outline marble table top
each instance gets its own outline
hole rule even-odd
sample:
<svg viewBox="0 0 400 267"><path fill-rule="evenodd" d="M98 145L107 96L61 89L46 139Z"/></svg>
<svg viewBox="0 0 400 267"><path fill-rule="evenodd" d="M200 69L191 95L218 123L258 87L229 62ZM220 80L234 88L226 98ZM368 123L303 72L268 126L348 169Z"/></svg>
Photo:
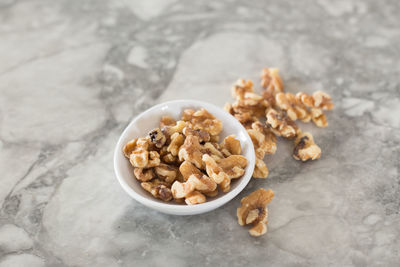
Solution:
<svg viewBox="0 0 400 267"><path fill-rule="evenodd" d="M398 266L400 259L400 82L400 36L399 1L324 0L312 1L241 1L237 0L205 1L163 0L106 1L0 0L0 266L282 266ZM271 175L266 179L252 180L242 193L222 208L202 215L185 217L165 215L151 210L134 201L121 189L114 176L112 159L114 146L121 132L135 115L157 103L167 100L189 98L207 101L221 106L230 99L229 87L238 78L253 79L257 84L259 71L266 66L280 67L287 92L324 90L333 96L336 107L328 116L329 126L325 129L307 125L322 149L322 157L315 162L301 163L291 157L292 143L279 140L277 155L265 157ZM260 187L271 188L276 196L269 208L270 217L267 235L256 239L237 223L236 210L242 197Z"/></svg>

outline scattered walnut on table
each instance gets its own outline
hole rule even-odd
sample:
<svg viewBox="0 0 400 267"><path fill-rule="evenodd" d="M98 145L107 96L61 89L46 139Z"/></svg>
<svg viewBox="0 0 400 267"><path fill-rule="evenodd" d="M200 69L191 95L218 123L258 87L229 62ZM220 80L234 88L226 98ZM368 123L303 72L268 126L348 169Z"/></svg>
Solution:
<svg viewBox="0 0 400 267"><path fill-rule="evenodd" d="M307 94L303 92L300 92L296 94L296 99L302 103L306 106L310 108L316 108L325 110L329 110L333 109L334 105L332 102L331 98L327 93L320 91L315 91L312 96Z"/></svg>
<svg viewBox="0 0 400 267"><path fill-rule="evenodd" d="M297 135L298 127L295 122L290 119L284 112L275 110L275 109L270 108L272 109L269 109L266 115L268 125L271 126L271 129L276 135L281 136L287 138L292 138L296 136Z"/></svg>
<svg viewBox="0 0 400 267"><path fill-rule="evenodd" d="M254 92L253 86L253 82L249 80L247 81L246 81L242 79L238 79L231 89L231 91L232 97L238 100L242 100L246 97L244 97L245 93L250 93Z"/></svg>
<svg viewBox="0 0 400 267"><path fill-rule="evenodd" d="M282 80L279 74L279 69L275 68L265 68L262 70L261 77L261 86L269 92L270 92L274 95L279 92L283 92L284 91L283 84Z"/></svg>
<svg viewBox="0 0 400 267"><path fill-rule="evenodd" d="M256 178L267 178L269 173L269 171L265 163L262 159L256 157L255 168L253 173L253 177Z"/></svg>
<svg viewBox="0 0 400 267"><path fill-rule="evenodd" d="M299 160L306 161L310 159L314 160L319 158L321 155L321 150L319 146L314 143L314 140L311 134L307 132L303 133L300 133L294 142L295 147L294 148L293 153L293 157L297 160Z"/></svg>
<svg viewBox="0 0 400 267"><path fill-rule="evenodd" d="M287 114L290 119L294 121L298 119L304 122L308 122L311 120L311 116L310 112L304 104L296 98L294 94L288 93L286 93L278 92L275 97L276 101L276 105L282 110L286 111Z"/></svg>
<svg viewBox="0 0 400 267"><path fill-rule="evenodd" d="M251 224L253 226L249 231L250 235L255 236L261 236L267 232L268 215L267 204L270 203L274 196L274 192L271 190L266 190L261 188L242 198L241 202L241 206L237 210L238 223L242 226Z"/></svg>

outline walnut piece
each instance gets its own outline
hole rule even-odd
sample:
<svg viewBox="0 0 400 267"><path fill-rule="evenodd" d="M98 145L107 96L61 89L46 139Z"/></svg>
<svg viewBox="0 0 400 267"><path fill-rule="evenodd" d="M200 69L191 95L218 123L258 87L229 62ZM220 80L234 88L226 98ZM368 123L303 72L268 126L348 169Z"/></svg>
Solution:
<svg viewBox="0 0 400 267"><path fill-rule="evenodd" d="M224 155L225 156L236 155L240 155L241 153L241 148L240 141L237 139L236 139L234 135L229 135L231 136L227 136L220 145L221 151Z"/></svg>
<svg viewBox="0 0 400 267"><path fill-rule="evenodd" d="M196 136L190 135L188 136L187 136L182 146L180 147L178 155L179 155L179 160L184 161L188 161L194 164L197 168L201 169L203 166L202 157L203 153L201 152L203 148L200 144L199 142L199 138Z"/></svg>
<svg viewBox="0 0 400 267"><path fill-rule="evenodd" d="M197 191L193 191L186 196L185 201L187 205L192 205L204 203L206 201L206 197L201 193Z"/></svg>
<svg viewBox="0 0 400 267"><path fill-rule="evenodd" d="M210 192L214 191L217 187L217 185L214 180L207 176L203 174L193 174L188 178L187 182L193 184L195 189L196 190L203 193L204 192Z"/></svg>
<svg viewBox="0 0 400 267"><path fill-rule="evenodd" d="M186 126L186 122L184 121L177 121L175 125L169 126L165 126L161 128L162 131L165 136L168 137L172 136L175 133L182 133L183 130Z"/></svg>
<svg viewBox="0 0 400 267"><path fill-rule="evenodd" d="M273 131L276 135L281 136L287 138L291 138L295 137L297 133L298 127L287 115L280 111L270 108L272 109L269 109L266 116L267 120L267 124L271 127Z"/></svg>
<svg viewBox="0 0 400 267"><path fill-rule="evenodd" d="M287 115L290 119L294 121L298 119L304 122L309 122L311 119L311 115L307 107L292 94L290 93L286 93L278 92L275 97L276 101L276 105L282 110L286 111Z"/></svg>
<svg viewBox="0 0 400 267"><path fill-rule="evenodd" d="M253 177L256 178L267 178L269 173L269 171L263 159L260 159L256 157L255 168L253 173Z"/></svg>
<svg viewBox="0 0 400 267"><path fill-rule="evenodd" d="M229 192L230 188L231 179L239 178L243 175L245 171L244 169L247 165L247 160L244 156L238 155L232 155L226 158L216 160L207 154L204 154L202 158L205 163L206 167L206 171L209 177L213 179L215 183L219 184L223 192Z"/></svg>
<svg viewBox="0 0 400 267"><path fill-rule="evenodd" d="M161 163L153 169L155 169L155 172L159 178L166 182L170 184L175 181L178 175L178 168L174 166Z"/></svg>
<svg viewBox="0 0 400 267"><path fill-rule="evenodd" d="M196 174L201 175L202 173L197 167L190 162L189 161L185 161L180 165L179 170L182 175L184 180L187 181L190 176L194 174Z"/></svg>
<svg viewBox="0 0 400 267"><path fill-rule="evenodd" d="M283 84L282 80L279 74L279 69L275 68L265 68L262 70L261 77L261 86L268 91L273 93L274 96L276 94L274 93L282 92L284 91Z"/></svg>
<svg viewBox="0 0 400 267"><path fill-rule="evenodd" d="M158 148L159 148L163 147L166 142L166 138L165 136L159 128L157 128L149 132L149 136L150 142L156 146Z"/></svg>
<svg viewBox="0 0 400 267"><path fill-rule="evenodd" d="M155 175L153 169L149 168L150 169L138 168L134 168L134 174L136 178L140 181L144 182L149 181L155 177Z"/></svg>
<svg viewBox="0 0 400 267"><path fill-rule="evenodd" d="M233 86L231 89L232 97L238 100L243 100L244 98L245 93L250 93L254 92L253 86L253 82L249 80L248 81L242 80L244 79L239 79Z"/></svg>
<svg viewBox="0 0 400 267"><path fill-rule="evenodd" d="M206 131L211 135L218 135L222 130L222 122L214 117L211 113L209 113L206 109L202 108L201 110L195 111L190 109L186 110L184 110L182 119L191 125L193 129L198 129Z"/></svg>
<svg viewBox="0 0 400 267"><path fill-rule="evenodd" d="M185 139L183 135L177 132L170 137L171 139L171 141L168 147L167 146L167 151L171 153L173 156L177 156L179 151L179 149L183 144Z"/></svg>
<svg viewBox="0 0 400 267"><path fill-rule="evenodd" d="M241 206L237 210L238 223L242 226L250 224L253 226L249 231L250 235L255 236L261 236L267 232L268 215L267 204L270 203L274 196L274 192L271 190L266 190L261 188L242 198L241 202Z"/></svg>
<svg viewBox="0 0 400 267"><path fill-rule="evenodd" d="M326 110L330 110L334 108L334 104L332 103L331 98L327 93L320 91L315 91L312 96L309 95L303 92L301 92L297 93L296 98L299 101L309 108L316 108Z"/></svg>
<svg viewBox="0 0 400 267"><path fill-rule="evenodd" d="M325 115L322 111L321 109L317 108L312 108L311 111L312 120L317 127L323 128L328 126L328 123Z"/></svg>
<svg viewBox="0 0 400 267"><path fill-rule="evenodd" d="M199 142L202 143L204 143L210 141L210 134L204 130L198 129L195 130L189 127L185 127L183 130L183 134L186 136L191 135L197 136L199 138Z"/></svg>
<svg viewBox="0 0 400 267"><path fill-rule="evenodd" d="M297 160L299 160L306 161L310 159L314 160L319 158L321 155L321 150L319 146L314 143L313 137L310 133L306 132L298 135L298 136L294 142L295 147L294 148L293 153L293 157Z"/></svg>
<svg viewBox="0 0 400 267"><path fill-rule="evenodd" d="M170 201L172 198L172 193L170 189L167 187L170 186L166 183L157 179L155 179L149 182L142 182L141 184L142 188L143 188L150 193L155 197L160 199L164 201Z"/></svg>
<svg viewBox="0 0 400 267"><path fill-rule="evenodd" d="M160 121L160 127L163 128L165 126L172 126L176 125L176 120L170 116L162 116L161 120Z"/></svg>
<svg viewBox="0 0 400 267"><path fill-rule="evenodd" d="M276 137L274 133L265 125L259 122L256 122L252 124L252 129L247 130L247 131L249 135L252 140L256 155L259 159L263 159L265 154L273 154L275 153L277 148L276 143Z"/></svg>

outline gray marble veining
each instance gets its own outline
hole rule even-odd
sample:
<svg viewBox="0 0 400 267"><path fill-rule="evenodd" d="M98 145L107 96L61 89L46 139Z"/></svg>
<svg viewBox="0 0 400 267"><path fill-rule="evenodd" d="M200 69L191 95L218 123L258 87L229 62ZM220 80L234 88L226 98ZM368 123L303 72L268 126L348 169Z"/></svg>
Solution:
<svg viewBox="0 0 400 267"><path fill-rule="evenodd" d="M0 0L0 266L318 266L398 266L400 259L400 49L400 1L326 1L240 1L236 0L202 1L162 0L104 1ZM170 99L189 98L205 100L221 106L230 99L229 87L239 77L256 80L261 68L267 66L279 66L288 92L324 90L333 96L337 108L328 114L329 127L323 130L310 125L302 126L312 132L323 152L321 159L303 164L291 159L291 142L279 141L277 154L266 158L270 173L268 179L253 180L240 195L222 208L203 215L186 217L164 215L143 207L125 194L114 178L112 159L114 146L121 131L135 115L156 103ZM235 212L241 197L259 187L272 188L277 195L270 207L269 234L260 238L253 238L237 224Z"/></svg>

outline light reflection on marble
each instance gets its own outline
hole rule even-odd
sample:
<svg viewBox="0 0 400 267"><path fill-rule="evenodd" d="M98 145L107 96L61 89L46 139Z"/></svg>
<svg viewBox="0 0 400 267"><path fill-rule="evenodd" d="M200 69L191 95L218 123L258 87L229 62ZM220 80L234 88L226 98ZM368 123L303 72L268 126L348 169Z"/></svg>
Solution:
<svg viewBox="0 0 400 267"><path fill-rule="evenodd" d="M48 0L28 1L0 0L0 196L0 266L327 266L397 266L400 261L400 89L399 78L400 6L398 1L297 1L183 1L179 0L113 1L52 1ZM112 163L113 148L121 131L135 115L156 103L170 99L191 98L208 101L221 106L230 98L229 86L239 77L256 80L263 66L275 66L280 68L288 92L324 90L333 96L337 108L328 114L329 127L323 130L310 125L301 125L305 129L311 131L323 151L321 159L303 164L291 159L291 142L279 141L277 155L265 157L271 174L267 180L253 180L239 196L218 210L200 216L180 217L161 214L143 207L125 194L115 180ZM247 230L237 224L235 214L240 198L259 187L272 188L277 196L270 206L269 234L260 238L249 237Z"/></svg>

